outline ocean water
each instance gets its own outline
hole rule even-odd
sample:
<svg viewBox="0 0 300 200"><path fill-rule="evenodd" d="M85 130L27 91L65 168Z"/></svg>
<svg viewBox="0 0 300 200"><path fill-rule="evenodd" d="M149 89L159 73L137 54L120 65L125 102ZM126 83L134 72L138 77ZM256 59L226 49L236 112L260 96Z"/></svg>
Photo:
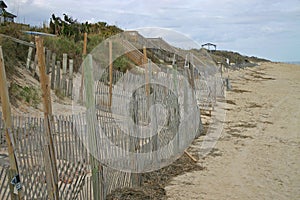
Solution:
<svg viewBox="0 0 300 200"><path fill-rule="evenodd" d="M291 64L300 65L300 61L295 61L291 62L287 62L285 63Z"/></svg>

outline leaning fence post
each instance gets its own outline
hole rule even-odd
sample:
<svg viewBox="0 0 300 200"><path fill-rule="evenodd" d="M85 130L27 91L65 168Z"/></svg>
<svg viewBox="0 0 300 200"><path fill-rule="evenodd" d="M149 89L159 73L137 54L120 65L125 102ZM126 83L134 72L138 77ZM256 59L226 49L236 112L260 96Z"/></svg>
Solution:
<svg viewBox="0 0 300 200"><path fill-rule="evenodd" d="M104 200L105 198L104 180L103 173L103 168L100 162L96 159L94 155L99 155L97 143L98 139L96 130L97 126L95 126L96 122L95 98L93 72L92 57L89 53L83 63L84 71L84 85L85 97L86 101L85 101L87 112L86 116L87 118L87 126L88 142L90 149L90 160L92 173L93 195L94 199L100 200Z"/></svg>
<svg viewBox="0 0 300 200"><path fill-rule="evenodd" d="M28 52L27 60L26 65L26 69L29 70L30 68L31 59L33 50L33 47L30 46ZM33 44L33 42L29 42L32 44Z"/></svg>
<svg viewBox="0 0 300 200"><path fill-rule="evenodd" d="M35 36L36 45L38 58L38 63L40 75L40 81L42 92L43 101L44 121L46 141L43 151L44 155L45 169L46 173L47 187L49 199L54 200L58 200L59 196L58 185L58 175L57 170L56 159L51 131L50 127L51 127L50 123L52 114L51 98L50 91L49 77L46 73L45 59L45 55L43 52L43 39L38 36Z"/></svg>
<svg viewBox="0 0 300 200"><path fill-rule="evenodd" d="M73 61L71 58L69 61L69 75L68 90L68 96L71 97L72 100L73 81Z"/></svg>
<svg viewBox="0 0 300 200"><path fill-rule="evenodd" d="M12 128L11 114L11 110L9 97L7 83L5 69L3 55L2 51L2 47L0 45L0 95L1 99L3 116L5 124L6 142L7 142L9 158L10 165L9 174L8 179L9 177L9 182L11 197L11 199L22 199L23 197L23 193L20 187L17 191L19 192L15 193L14 194L14 190L17 185L13 185L11 182L14 178L18 179L20 182L20 179L17 162L16 157L14 152L14 148L12 144L12 141L14 141L14 138L10 138L10 136L8 130ZM19 186L21 186L19 181Z"/></svg>
<svg viewBox="0 0 300 200"><path fill-rule="evenodd" d="M55 77L56 79L55 74L55 69L56 59L56 55L54 52L52 55L51 73L51 89L54 89L55 83Z"/></svg>
<svg viewBox="0 0 300 200"><path fill-rule="evenodd" d="M67 82L66 78L67 68L67 54L64 53L63 56L63 66L62 79L61 88L64 95L65 97L67 93L67 91L66 93L67 87Z"/></svg>

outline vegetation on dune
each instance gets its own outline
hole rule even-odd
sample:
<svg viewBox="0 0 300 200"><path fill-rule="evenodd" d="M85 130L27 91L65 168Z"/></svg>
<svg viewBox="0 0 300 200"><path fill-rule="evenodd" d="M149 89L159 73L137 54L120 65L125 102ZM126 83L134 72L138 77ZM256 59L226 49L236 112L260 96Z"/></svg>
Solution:
<svg viewBox="0 0 300 200"><path fill-rule="evenodd" d="M115 60L114 59L113 65L115 69L122 72L126 72L127 69L132 69L130 68L134 67L134 65L127 57L123 55L124 56L121 56Z"/></svg>
<svg viewBox="0 0 300 200"><path fill-rule="evenodd" d="M71 17L64 15L63 19L54 15L52 15L49 26L39 27L30 27L29 25L13 23L4 23L0 24L0 34L12 37L27 42L34 42L34 36L32 35L25 34L24 31L34 31L55 34L57 37L44 37L44 46L49 49L54 53L56 53L58 60L62 60L63 53L68 53L68 58L74 60L74 72L78 71L83 59L82 53L83 49L83 43L84 33L88 32L87 45L87 52L91 52L98 44L107 38L118 33L122 32L122 30L115 26L111 26L104 22L100 22L93 24L87 22L85 23L80 23ZM16 42L0 35L0 46L2 46L5 66L8 78L10 82L10 89L11 99L17 107L17 103L13 100L18 100L22 102L27 103L31 106L37 107L40 101L40 94L38 89L28 85L20 85L14 80L12 80L13 75L18 75L17 67L24 67L26 64L29 46L24 45ZM121 71L126 71L126 67L130 67L130 61L125 58L120 58L115 61L117 68ZM59 97L60 91L54 91Z"/></svg>
<svg viewBox="0 0 300 200"><path fill-rule="evenodd" d="M219 62L225 65L226 67L226 58L228 58L230 62L231 63L235 63L236 65L240 65L250 63L265 62L269 62L269 60L252 56L251 57L239 54L240 53L229 51L218 50L214 51L211 51L210 53L213 59L217 62Z"/></svg>
<svg viewBox="0 0 300 200"><path fill-rule="evenodd" d="M58 37L44 37L44 45L57 55L57 59L62 59L63 53L67 53L69 58L74 60L74 71L77 72L82 61L83 40L84 32L88 33L87 44L87 52L91 52L98 44L107 38L123 31L121 29L113 25L109 25L105 22L98 22L93 24L88 22L82 23L79 22L75 19L64 14L64 18L58 17L53 14L51 17L49 27L31 27L28 25L12 23L4 23L0 25L0 34L4 34L19 39L29 42L34 41L34 37L31 35L27 35L22 31L36 31L54 34ZM27 57L28 47L14 42L0 36L0 44L3 48L3 51L5 62L9 72L13 72L13 68L16 66L25 65ZM122 65L121 68L125 68Z"/></svg>
<svg viewBox="0 0 300 200"><path fill-rule="evenodd" d="M109 25L105 22L100 22L92 24L87 22L83 23L78 22L77 20L64 14L64 19L57 17L53 14L50 20L49 31L50 33L61 36L65 36L69 38L72 38L75 42L80 41L81 37L83 33L96 34L101 38L106 38L121 32L123 31L119 28L113 25L113 26Z"/></svg>
<svg viewBox="0 0 300 200"><path fill-rule="evenodd" d="M31 86L21 86L15 83L12 83L9 89L9 94L12 96L9 98L13 99L17 99L23 102L25 102L30 106L37 108L41 100L41 93L39 88Z"/></svg>
<svg viewBox="0 0 300 200"><path fill-rule="evenodd" d="M19 44L13 41L6 38L0 36L0 46L2 46L4 60L6 68L8 74L12 74L14 71L14 67L17 66L21 66L23 61L24 64L27 58L28 47L24 45ZM22 33L22 30L28 30L29 26L21 24L9 23L2 23L4 24L0 24L0 34L2 34L6 35L26 41L30 41L30 36Z"/></svg>
<svg viewBox="0 0 300 200"><path fill-rule="evenodd" d="M77 71L82 61L83 37L84 33L88 33L87 44L87 52L91 52L97 45L107 38L123 31L118 27L109 25L104 22L98 22L93 24L88 22L82 23L78 22L77 20L70 17L65 14L63 18L58 17L53 14L50 20L49 28L47 28L47 32L57 35L57 37L49 37L45 39L45 46L57 54L59 60L61 59L63 53L67 53L69 57L74 60L74 70Z"/></svg>

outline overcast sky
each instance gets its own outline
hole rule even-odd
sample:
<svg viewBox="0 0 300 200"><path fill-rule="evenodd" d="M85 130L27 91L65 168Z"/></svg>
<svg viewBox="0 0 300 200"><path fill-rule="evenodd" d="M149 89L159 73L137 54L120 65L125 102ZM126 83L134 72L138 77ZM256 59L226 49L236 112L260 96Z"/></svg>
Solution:
<svg viewBox="0 0 300 200"><path fill-rule="evenodd" d="M17 22L24 22L33 25L37 25L41 26L44 21L48 22L53 12L56 16L61 16L65 13L81 22L86 21L95 22L104 21L110 24L116 25L125 30L133 29L143 27L159 27L168 28L182 33L191 38L200 44L209 42L217 44L217 49L237 51L245 55L262 57L276 61L300 61L300 0L187 0L97 0L4 0L8 6L7 10L18 15Z"/></svg>

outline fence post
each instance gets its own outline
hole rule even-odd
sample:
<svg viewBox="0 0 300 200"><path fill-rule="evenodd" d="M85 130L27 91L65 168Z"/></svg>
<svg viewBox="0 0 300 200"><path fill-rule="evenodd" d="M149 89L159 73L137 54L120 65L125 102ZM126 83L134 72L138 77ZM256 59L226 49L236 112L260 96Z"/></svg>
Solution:
<svg viewBox="0 0 300 200"><path fill-rule="evenodd" d="M113 74L113 68L112 53L112 42L110 39L109 44L109 107L113 106L112 105L112 90Z"/></svg>
<svg viewBox="0 0 300 200"><path fill-rule="evenodd" d="M14 141L14 138L10 138L10 136L8 130L12 128L11 114L11 110L9 97L7 83L5 69L3 55L2 51L2 47L0 45L0 95L1 99L3 116L5 124L6 141L8 146L9 161L10 163L9 175L8 176L10 189L11 199L22 199L23 197L23 191L19 189L18 194L14 193L14 185L10 183L14 177L19 177L19 173L18 168L16 157L14 152L14 148L12 144L12 141Z"/></svg>
<svg viewBox="0 0 300 200"><path fill-rule="evenodd" d="M82 67L82 71L81 84L79 94L79 100L82 104L83 102L83 89L84 85L83 87L84 81L84 67ZM85 55L86 57L87 49L87 33L84 33L84 38L83 51L82 56L84 60Z"/></svg>
<svg viewBox="0 0 300 200"><path fill-rule="evenodd" d="M146 46L143 46L143 64L147 63L147 59L148 61L147 57L147 53Z"/></svg>
<svg viewBox="0 0 300 200"><path fill-rule="evenodd" d="M73 81L73 59L70 59L69 62L69 75L68 90L68 96L71 97L72 100Z"/></svg>
<svg viewBox="0 0 300 200"><path fill-rule="evenodd" d="M190 64L191 78L191 84L193 91L195 89L194 74L194 66L193 55L194 54L190 53Z"/></svg>
<svg viewBox="0 0 300 200"><path fill-rule="evenodd" d="M103 175L103 168L101 164L93 155L97 154L98 147L97 146L97 135L95 123L96 123L95 97L93 72L92 57L89 53L83 63L84 71L84 80L86 103L85 101L87 112L87 129L88 139L90 150L90 160L92 173L93 195L94 199L100 200L104 200L105 198L104 178Z"/></svg>
<svg viewBox="0 0 300 200"><path fill-rule="evenodd" d="M49 74L50 69L51 55L51 50L46 50L46 74Z"/></svg>
<svg viewBox="0 0 300 200"><path fill-rule="evenodd" d="M60 88L60 74L61 62L59 61L57 61L56 72L55 88L57 90L61 89Z"/></svg>
<svg viewBox="0 0 300 200"><path fill-rule="evenodd" d="M56 59L56 55L54 52L52 55L52 60L51 69L52 67L51 72L51 89L54 89L55 83L55 69Z"/></svg>
<svg viewBox="0 0 300 200"><path fill-rule="evenodd" d="M61 88L64 95L64 96L68 96L66 95L67 93L67 80L66 76L67 70L67 54L64 53L63 56L63 66L62 79Z"/></svg>
<svg viewBox="0 0 300 200"><path fill-rule="evenodd" d="M49 78L46 73L45 60L45 55L43 51L43 39L38 36L35 36L36 45L38 58L38 63L40 75L40 81L42 92L43 101L44 121L45 130L44 130L46 138L46 143L43 150L44 156L45 168L47 184L47 188L49 197L49 199L54 200L58 200L59 196L58 185L58 175L57 170L56 159L51 131L50 127L50 122L52 114L52 110L51 101L50 91Z"/></svg>
<svg viewBox="0 0 300 200"><path fill-rule="evenodd" d="M35 50L34 62L33 65L32 74L33 76L36 72L37 61L38 63L37 59L38 60L37 58L37 54Z"/></svg>
<svg viewBox="0 0 300 200"><path fill-rule="evenodd" d="M31 59L33 50L33 47L30 46L28 52L27 60L26 65L26 69L29 70L30 68ZM33 44L33 42L29 42L32 44Z"/></svg>
<svg viewBox="0 0 300 200"><path fill-rule="evenodd" d="M145 45L143 48L143 52L144 56L143 58L143 62L145 73L146 90L146 93L147 97L148 97L150 93L149 82L149 74L148 69L149 71L148 66L149 68L148 64L147 51Z"/></svg>

